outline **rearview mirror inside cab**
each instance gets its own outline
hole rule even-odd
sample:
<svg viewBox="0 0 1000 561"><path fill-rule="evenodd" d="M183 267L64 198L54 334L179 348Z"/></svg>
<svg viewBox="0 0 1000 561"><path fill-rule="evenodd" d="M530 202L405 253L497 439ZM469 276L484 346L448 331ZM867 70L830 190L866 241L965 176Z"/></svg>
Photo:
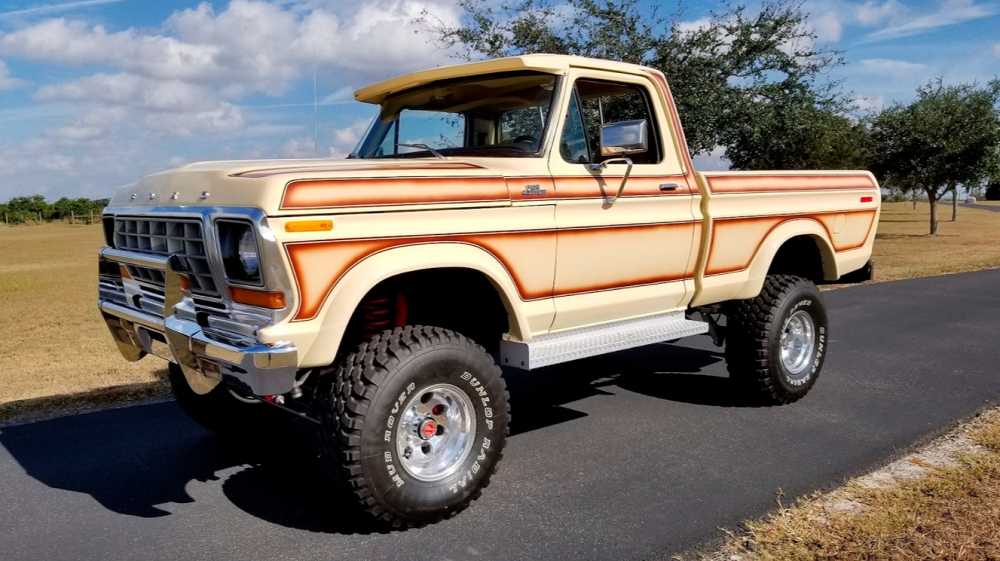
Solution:
<svg viewBox="0 0 1000 561"><path fill-rule="evenodd" d="M601 156L618 156L646 152L648 148L647 120L636 120L605 124L601 126L600 136Z"/></svg>

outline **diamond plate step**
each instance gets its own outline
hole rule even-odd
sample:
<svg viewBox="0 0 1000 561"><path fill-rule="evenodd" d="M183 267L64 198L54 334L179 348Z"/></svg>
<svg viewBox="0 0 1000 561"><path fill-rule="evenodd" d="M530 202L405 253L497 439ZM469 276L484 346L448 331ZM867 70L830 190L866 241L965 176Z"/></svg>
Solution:
<svg viewBox="0 0 1000 561"><path fill-rule="evenodd" d="M537 336L527 343L505 340L501 342L501 361L503 365L529 370L565 362L708 332L708 323L686 319L683 310L656 315Z"/></svg>

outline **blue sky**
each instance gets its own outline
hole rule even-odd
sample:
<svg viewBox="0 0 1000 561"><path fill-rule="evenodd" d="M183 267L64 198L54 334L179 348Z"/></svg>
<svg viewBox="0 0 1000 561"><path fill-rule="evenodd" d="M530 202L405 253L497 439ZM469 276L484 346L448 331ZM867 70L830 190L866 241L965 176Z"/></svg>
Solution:
<svg viewBox="0 0 1000 561"><path fill-rule="evenodd" d="M453 62L448 53L433 46L415 21L425 9L447 24L456 22L460 11L451 0L370 0L363 2L320 0L227 1L137 0L0 0L0 199L39 192L52 200L62 196L104 197L140 176L197 160L278 157L343 157L354 145L375 110L352 101L353 89L402 72ZM848 64L833 73L866 109L912 98L915 87L939 76L949 83L989 79L1000 73L1000 0L807 0L804 7L821 44L844 51ZM686 3L687 24L694 25L719 3L690 0ZM317 77L319 144L313 145L313 67ZM718 156L702 156L695 163L704 169L722 166Z"/></svg>

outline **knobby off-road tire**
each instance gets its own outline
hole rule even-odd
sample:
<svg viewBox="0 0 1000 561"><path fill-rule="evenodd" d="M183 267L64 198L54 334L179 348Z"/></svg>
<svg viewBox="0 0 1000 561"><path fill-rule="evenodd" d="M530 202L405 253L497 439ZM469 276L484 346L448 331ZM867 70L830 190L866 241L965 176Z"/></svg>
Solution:
<svg viewBox="0 0 1000 561"><path fill-rule="evenodd" d="M765 404L787 404L802 398L815 384L825 358L829 336L828 319L821 293L813 283L800 277L788 275L768 275L759 295L753 299L733 301L728 313L726 353L727 366L732 380L755 394Z"/></svg>
<svg viewBox="0 0 1000 561"><path fill-rule="evenodd" d="M499 367L484 349L462 335L446 329L421 326L408 326L384 332L363 344L324 377L319 398L321 411L320 456L326 470L346 497L379 520L397 527L419 526L453 516L480 496L500 462L508 430L508 393Z"/></svg>
<svg viewBox="0 0 1000 561"><path fill-rule="evenodd" d="M176 400L183 410L200 425L218 434L256 436L263 432L278 429L292 420L292 415L273 406L262 402L247 402L237 398L225 384L220 383L209 393L200 395L192 391L178 364L170 363L168 371L169 380Z"/></svg>

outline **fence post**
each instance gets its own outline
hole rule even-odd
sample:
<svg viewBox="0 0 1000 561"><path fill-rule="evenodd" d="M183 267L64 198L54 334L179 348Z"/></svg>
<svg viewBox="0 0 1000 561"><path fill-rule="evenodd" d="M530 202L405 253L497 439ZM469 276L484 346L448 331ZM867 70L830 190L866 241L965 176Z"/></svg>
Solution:
<svg viewBox="0 0 1000 561"><path fill-rule="evenodd" d="M74 225L75 223L75 212L71 210L71 225Z"/></svg>
<svg viewBox="0 0 1000 561"><path fill-rule="evenodd" d="M42 221L41 214L42 213L38 212L38 222L40 225Z"/></svg>
<svg viewBox="0 0 1000 561"><path fill-rule="evenodd" d="M9 225L8 216L6 212L4 214L5 222L5 226L9 228Z"/></svg>
<svg viewBox="0 0 1000 561"><path fill-rule="evenodd" d="M92 225L94 224L93 214L93 210L91 210L90 213L90 220L89 224Z"/></svg>

